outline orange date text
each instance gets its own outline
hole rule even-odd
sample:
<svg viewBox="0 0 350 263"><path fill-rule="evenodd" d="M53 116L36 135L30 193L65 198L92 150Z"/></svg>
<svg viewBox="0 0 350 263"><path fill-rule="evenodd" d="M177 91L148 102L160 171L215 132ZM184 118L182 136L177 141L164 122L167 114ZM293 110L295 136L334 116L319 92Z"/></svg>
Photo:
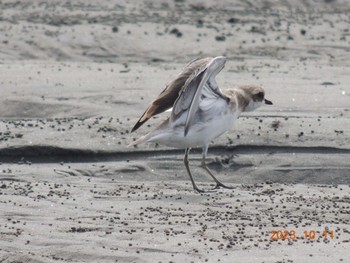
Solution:
<svg viewBox="0 0 350 263"><path fill-rule="evenodd" d="M295 240L303 238L303 239L312 240L324 239L325 240L330 239L334 239L334 231L332 230L324 230L320 233L318 233L314 230L310 230L308 231L306 230L299 234L294 230L271 230L270 240Z"/></svg>

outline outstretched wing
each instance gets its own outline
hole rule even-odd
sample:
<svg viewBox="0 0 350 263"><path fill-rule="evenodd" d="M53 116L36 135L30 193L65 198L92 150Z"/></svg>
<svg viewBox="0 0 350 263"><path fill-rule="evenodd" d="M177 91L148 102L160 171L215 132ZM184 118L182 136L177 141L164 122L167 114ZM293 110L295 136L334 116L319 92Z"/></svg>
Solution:
<svg viewBox="0 0 350 263"><path fill-rule="evenodd" d="M229 100L221 91L217 85L215 79L216 75L222 70L224 66L226 61L225 57L220 56L212 59L208 61L205 67L199 69L187 79L184 87L181 91L177 99L174 104L171 117L171 121L175 120L183 111L188 111L185 126L184 135L186 136L191 125L194 119L195 114L200 106L204 110L205 110L211 107L217 100L217 98L221 98L225 100Z"/></svg>
<svg viewBox="0 0 350 263"><path fill-rule="evenodd" d="M132 132L136 130L152 117L169 109L172 108L175 102L178 98L181 91L185 88L187 83L189 79L192 80L196 76L198 72L202 72L206 67L208 63L213 59L211 58L205 58L201 59L196 59L190 62L178 76L175 80L174 80L162 91L156 100L154 100L140 118L131 131Z"/></svg>

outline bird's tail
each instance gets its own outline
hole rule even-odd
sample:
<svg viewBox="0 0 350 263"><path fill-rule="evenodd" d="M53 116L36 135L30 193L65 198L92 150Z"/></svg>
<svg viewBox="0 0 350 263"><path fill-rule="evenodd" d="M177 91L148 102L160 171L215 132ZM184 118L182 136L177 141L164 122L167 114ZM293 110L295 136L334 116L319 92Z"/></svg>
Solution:
<svg viewBox="0 0 350 263"><path fill-rule="evenodd" d="M139 138L127 146L129 148L136 145L149 141L147 140L152 136L152 132L149 133Z"/></svg>
<svg viewBox="0 0 350 263"><path fill-rule="evenodd" d="M154 138L158 136L160 134L168 127L169 123L169 118L167 118L167 119L163 121L155 128L147 134L141 137L133 142L129 145L126 147L131 147L139 144L145 142L152 142Z"/></svg>

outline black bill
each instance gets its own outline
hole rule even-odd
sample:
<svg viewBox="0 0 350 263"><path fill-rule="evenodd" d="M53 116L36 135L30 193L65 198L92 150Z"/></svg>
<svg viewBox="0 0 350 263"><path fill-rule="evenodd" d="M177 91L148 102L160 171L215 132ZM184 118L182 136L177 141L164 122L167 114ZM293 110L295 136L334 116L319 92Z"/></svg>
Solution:
<svg viewBox="0 0 350 263"><path fill-rule="evenodd" d="M269 105L273 105L274 104L270 101L266 99L264 99L265 104Z"/></svg>

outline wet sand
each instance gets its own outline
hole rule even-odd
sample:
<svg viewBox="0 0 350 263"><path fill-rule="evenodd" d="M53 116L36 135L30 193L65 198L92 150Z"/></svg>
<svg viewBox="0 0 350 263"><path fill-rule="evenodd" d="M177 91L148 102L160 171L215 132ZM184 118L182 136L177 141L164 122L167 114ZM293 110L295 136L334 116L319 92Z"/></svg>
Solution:
<svg viewBox="0 0 350 263"><path fill-rule="evenodd" d="M98 4L93 1L76 2L44 1L9 1L1 3L0 82L0 262L348 262L346 253L350 247L350 94L349 81L350 63L349 4L345 1L294 2L284 4L268 1L258 4L245 1L213 3L206 1L192 3L176 0L161 3L114 1ZM214 141L209 150L208 165L222 181L235 188L200 194L194 193L182 162L184 151L155 145L140 145L134 148L126 148L130 143L166 117L166 113L152 120L134 134L128 132L151 101L177 74L187 62L199 56L225 55L229 61L217 80L221 88L250 83L262 85L273 105L242 116L232 130ZM200 167L200 149L193 149L190 164L196 180L201 188L209 189L215 185ZM283 230L282 239L274 238L273 231Z"/></svg>

